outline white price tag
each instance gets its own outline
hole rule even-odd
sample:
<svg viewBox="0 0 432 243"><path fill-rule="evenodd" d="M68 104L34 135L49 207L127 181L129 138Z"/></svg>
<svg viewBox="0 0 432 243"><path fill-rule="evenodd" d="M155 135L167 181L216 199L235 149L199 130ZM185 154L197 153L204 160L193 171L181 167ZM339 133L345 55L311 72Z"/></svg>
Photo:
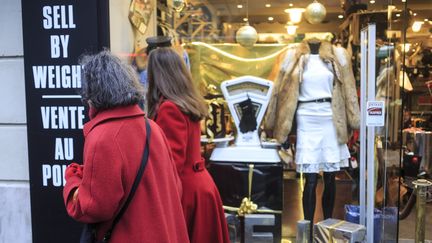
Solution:
<svg viewBox="0 0 432 243"><path fill-rule="evenodd" d="M366 119L366 126L370 127L373 126L384 126L385 118L385 105L384 101L369 101L367 102Z"/></svg>

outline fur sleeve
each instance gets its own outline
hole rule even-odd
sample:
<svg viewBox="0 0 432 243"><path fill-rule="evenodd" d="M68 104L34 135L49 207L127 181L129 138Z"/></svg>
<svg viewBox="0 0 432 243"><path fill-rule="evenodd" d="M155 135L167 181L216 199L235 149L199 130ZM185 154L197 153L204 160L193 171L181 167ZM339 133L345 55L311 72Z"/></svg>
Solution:
<svg viewBox="0 0 432 243"><path fill-rule="evenodd" d="M355 83L355 81L352 69L351 61L347 52L344 48L339 47L335 47L334 52L341 67L341 69L343 80L341 80L343 83L343 89L342 91L344 95L346 112L347 112L347 118L348 126L352 129L359 129L360 123L360 113L359 109L358 98Z"/></svg>
<svg viewBox="0 0 432 243"><path fill-rule="evenodd" d="M295 49L289 49L286 53L278 75L276 79L273 83L273 89L269 104L266 113L264 120L264 129L267 130L273 130L275 126L276 116L277 111L278 109L278 105L279 93L282 86L283 80L288 69L293 68L289 66L291 66L294 59L295 53Z"/></svg>

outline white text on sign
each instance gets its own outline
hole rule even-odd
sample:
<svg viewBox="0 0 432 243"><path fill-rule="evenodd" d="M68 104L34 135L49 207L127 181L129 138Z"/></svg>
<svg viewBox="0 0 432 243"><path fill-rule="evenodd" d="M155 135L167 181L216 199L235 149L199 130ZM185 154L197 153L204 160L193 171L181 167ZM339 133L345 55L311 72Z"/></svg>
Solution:
<svg viewBox="0 0 432 243"><path fill-rule="evenodd" d="M82 129L83 127L85 117L84 114L84 106L42 106L41 109L42 124L44 129Z"/></svg>

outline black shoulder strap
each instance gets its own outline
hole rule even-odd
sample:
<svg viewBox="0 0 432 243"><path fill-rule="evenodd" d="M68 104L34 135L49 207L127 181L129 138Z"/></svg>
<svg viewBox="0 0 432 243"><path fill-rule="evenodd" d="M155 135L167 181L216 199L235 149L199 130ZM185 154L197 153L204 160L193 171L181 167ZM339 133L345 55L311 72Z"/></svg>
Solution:
<svg viewBox="0 0 432 243"><path fill-rule="evenodd" d="M130 192L124 204L119 212L116 216L114 220L110 229L105 234L102 242L108 242L111 237L111 234L114 228L128 207L133 197L141 179L147 163L148 161L149 153L150 141L151 129L150 124L147 118L145 118L146 128L146 141L143 155L141 164L136 177L133 184Z"/></svg>

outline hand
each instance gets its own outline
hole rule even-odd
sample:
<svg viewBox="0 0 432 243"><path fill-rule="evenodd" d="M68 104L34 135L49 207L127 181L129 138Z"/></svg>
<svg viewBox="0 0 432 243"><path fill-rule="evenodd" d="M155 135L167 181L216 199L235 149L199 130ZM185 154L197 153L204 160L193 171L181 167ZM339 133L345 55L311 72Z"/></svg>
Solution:
<svg viewBox="0 0 432 243"><path fill-rule="evenodd" d="M71 177L74 176L78 176L80 178L84 177L83 176L83 170L82 166L76 163L71 163L67 168L65 174L65 176L66 180Z"/></svg>

